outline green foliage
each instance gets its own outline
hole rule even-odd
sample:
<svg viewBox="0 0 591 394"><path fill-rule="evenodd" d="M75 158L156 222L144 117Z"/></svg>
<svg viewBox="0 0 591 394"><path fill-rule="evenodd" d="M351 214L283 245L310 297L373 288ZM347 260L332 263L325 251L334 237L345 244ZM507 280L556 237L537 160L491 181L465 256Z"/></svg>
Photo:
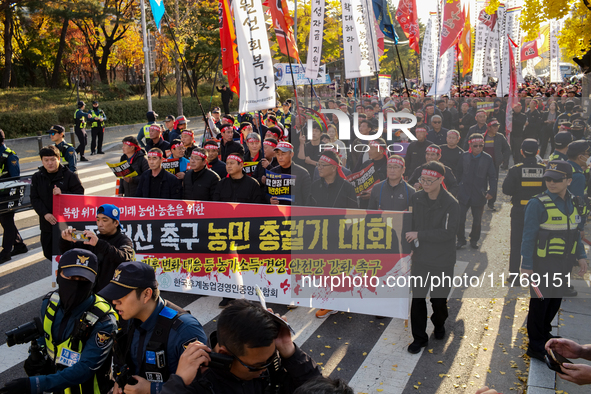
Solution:
<svg viewBox="0 0 591 394"><path fill-rule="evenodd" d="M98 92L100 96L104 101L124 100L129 97L133 95L133 93L130 87L127 83L121 81L117 81L110 84L109 85L96 82L93 87L93 92Z"/></svg>

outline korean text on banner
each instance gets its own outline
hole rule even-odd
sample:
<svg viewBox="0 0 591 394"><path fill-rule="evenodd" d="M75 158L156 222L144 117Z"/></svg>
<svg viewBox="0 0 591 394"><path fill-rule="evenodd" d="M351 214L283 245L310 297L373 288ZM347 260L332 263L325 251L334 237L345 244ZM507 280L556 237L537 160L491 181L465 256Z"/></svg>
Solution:
<svg viewBox="0 0 591 394"><path fill-rule="evenodd" d="M437 13L430 13L430 17L427 23L423 44L420 64L421 70L421 78L423 84L432 84L435 80L435 72L436 62L435 51L437 51L438 34Z"/></svg>
<svg viewBox="0 0 591 394"><path fill-rule="evenodd" d="M266 180L267 192L271 197L275 197L280 200L288 201L292 201L292 188L295 184L295 180L296 176L288 174L279 174L271 172L268 170L266 170Z"/></svg>
<svg viewBox="0 0 591 394"><path fill-rule="evenodd" d="M163 169L169 172L174 175L176 175L179 171L180 173L180 159L176 158L178 159L164 159L162 162L162 169Z"/></svg>
<svg viewBox="0 0 591 394"><path fill-rule="evenodd" d="M443 18L441 29L441 42L439 56L443 56L446 51L456 43L462 30L464 23L464 15L461 8L461 0L447 0L444 5Z"/></svg>
<svg viewBox="0 0 591 394"><path fill-rule="evenodd" d="M409 47L415 51L418 55L420 52L419 44L420 38L420 30L418 20L418 12L416 4L416 0L400 0L397 9L396 17L407 38L409 39Z"/></svg>
<svg viewBox="0 0 591 394"><path fill-rule="evenodd" d="M370 165L358 172L352 174L347 177L347 179L352 185L355 189L357 196L359 196L364 193L370 192L373 187L381 180L376 172L376 168L372 162Z"/></svg>
<svg viewBox="0 0 591 394"><path fill-rule="evenodd" d="M254 285L260 286L270 302L301 305L375 315L408 318L409 287L372 285L354 286L348 285L314 287L310 285L310 278L321 280L343 275L375 277L382 284L387 280L408 279L410 244L404 241L403 234L410 230L411 218L409 213L305 207L150 199L68 195L59 195L54 198L54 214L59 224L53 227L56 235L68 226L78 229L96 229L95 217L97 207L106 203L113 204L121 209L122 232L132 240L137 260L154 267L160 290L256 300ZM57 271L57 255L53 259L53 274Z"/></svg>
<svg viewBox="0 0 591 394"><path fill-rule="evenodd" d="M325 6L325 0L312 0L311 7L311 20L307 58L305 76L310 79L316 79L320 70L320 65L322 57L322 52Z"/></svg>
<svg viewBox="0 0 591 394"><path fill-rule="evenodd" d="M132 168L128 161L124 161L117 163L106 163L113 172L116 177L118 178L133 177L138 176L137 172Z"/></svg>
<svg viewBox="0 0 591 394"><path fill-rule="evenodd" d="M558 44L558 35L561 29L561 20L554 19L550 21L550 83L562 83L563 81L562 74L560 70L560 63L561 53L560 48Z"/></svg>
<svg viewBox="0 0 591 394"><path fill-rule="evenodd" d="M455 55L456 47L452 45L443 56L437 59L437 74L435 83L431 87L430 91L428 92L428 96L437 96L447 94L450 92L453 78L455 61Z"/></svg>
<svg viewBox="0 0 591 394"><path fill-rule="evenodd" d="M382 102L385 98L390 97L391 85L391 76L389 75L380 74L378 75L379 85L379 93L382 100Z"/></svg>
<svg viewBox="0 0 591 394"><path fill-rule="evenodd" d="M343 38L343 43L345 70L345 79L365 77L373 75L370 56L370 50L367 39L366 20L364 16L364 9L362 5L362 0L342 0Z"/></svg>
<svg viewBox="0 0 591 394"><path fill-rule="evenodd" d="M261 0L234 0L233 2L239 58L240 74L240 92L239 113L267 109L273 106L276 99L273 66Z"/></svg>

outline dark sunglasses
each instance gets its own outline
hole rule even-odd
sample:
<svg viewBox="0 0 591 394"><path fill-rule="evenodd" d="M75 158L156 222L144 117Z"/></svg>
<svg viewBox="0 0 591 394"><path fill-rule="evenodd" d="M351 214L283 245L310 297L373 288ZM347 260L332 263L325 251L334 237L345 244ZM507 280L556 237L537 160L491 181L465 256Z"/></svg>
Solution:
<svg viewBox="0 0 591 394"><path fill-rule="evenodd" d="M544 177L544 181L547 182L557 183L561 183L567 178L556 179L549 177Z"/></svg>
<svg viewBox="0 0 591 394"><path fill-rule="evenodd" d="M472 145L473 148L482 148L485 146L483 145Z"/></svg>
<svg viewBox="0 0 591 394"><path fill-rule="evenodd" d="M276 349L274 354L266 361L264 365L257 367L250 366L241 361L240 358L227 349L226 349L236 360L250 372L259 372L264 370L271 366L279 356L278 350Z"/></svg>

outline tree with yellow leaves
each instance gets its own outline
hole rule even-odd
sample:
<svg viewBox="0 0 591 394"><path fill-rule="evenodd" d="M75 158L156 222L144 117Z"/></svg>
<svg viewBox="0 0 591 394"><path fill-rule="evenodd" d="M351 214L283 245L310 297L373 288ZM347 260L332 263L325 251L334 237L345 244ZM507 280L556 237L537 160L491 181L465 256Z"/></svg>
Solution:
<svg viewBox="0 0 591 394"><path fill-rule="evenodd" d="M536 38L538 34L540 24L549 20L565 18L563 28L558 37L558 42L564 54L569 57L580 57L591 49L591 3L587 0L525 0L525 5L521 17L521 25L524 31L528 34L527 40L532 40Z"/></svg>

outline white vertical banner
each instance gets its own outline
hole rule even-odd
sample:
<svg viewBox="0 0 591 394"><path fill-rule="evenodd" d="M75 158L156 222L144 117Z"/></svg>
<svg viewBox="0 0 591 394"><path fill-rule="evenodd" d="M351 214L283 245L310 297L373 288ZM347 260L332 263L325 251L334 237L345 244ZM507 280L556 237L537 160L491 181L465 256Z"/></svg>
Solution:
<svg viewBox="0 0 591 394"><path fill-rule="evenodd" d="M434 83L435 73L435 61L433 49L433 38L435 31L437 13L430 13L430 17L427 23L424 35L420 64L421 78L423 84L430 84Z"/></svg>
<svg viewBox="0 0 591 394"><path fill-rule="evenodd" d="M482 85L486 80L484 75L485 49L487 37L490 30L479 18L480 13L484 10L484 0L477 0L475 10L476 19L475 30L474 53L473 61L472 84L477 85Z"/></svg>
<svg viewBox="0 0 591 394"><path fill-rule="evenodd" d="M437 73L436 82L431 87L427 95L429 96L449 94L451 87L453 78L455 62L455 46L451 46L438 60Z"/></svg>
<svg viewBox="0 0 591 394"><path fill-rule="evenodd" d="M362 0L363 4L362 8L364 15L364 19L366 30L366 38L369 54L369 63L373 73L379 72L379 53L377 40L376 23L375 14L373 8L372 0Z"/></svg>
<svg viewBox="0 0 591 394"><path fill-rule="evenodd" d="M529 76L535 77L536 75L535 69L536 59L529 59L526 64L526 68L522 70L522 73L524 77Z"/></svg>
<svg viewBox="0 0 591 394"><path fill-rule="evenodd" d="M342 7L343 29L343 44L345 68L345 79L365 77L373 75L370 64L370 53L367 38L367 33L362 2L361 0L341 0Z"/></svg>
<svg viewBox="0 0 591 394"><path fill-rule="evenodd" d="M247 112L268 109L275 105L276 98L274 78L274 72L261 0L233 0L233 7L235 20L240 72L240 93L239 112Z"/></svg>
<svg viewBox="0 0 591 394"><path fill-rule="evenodd" d="M323 34L325 7L325 0L312 0L311 7L311 20L307 58L305 76L310 79L316 79L318 76L322 55Z"/></svg>
<svg viewBox="0 0 591 394"><path fill-rule="evenodd" d="M503 11L503 17L504 15L504 8L501 4L497 10L495 15L491 16L493 20L496 19L493 29L487 28L487 36L485 48L484 75L485 78L489 77L498 78L500 74L500 61L499 44L500 46L499 37L499 29L503 21L501 18L501 11Z"/></svg>
<svg viewBox="0 0 591 394"><path fill-rule="evenodd" d="M390 97L391 87L391 75L387 75L380 74L378 77L379 94L383 102L386 97Z"/></svg>
<svg viewBox="0 0 591 394"><path fill-rule="evenodd" d="M501 74L497 88L497 97L502 97L506 94L509 94L510 78L509 55L509 50L507 34L515 44L519 46L520 38L520 22L521 6L518 6L519 0L514 0L507 5L507 9L505 15L505 26L504 33L501 38L502 60L502 65ZM513 51L515 65L518 65L517 74L521 74L520 62L518 56L520 56L520 52L519 47Z"/></svg>
<svg viewBox="0 0 591 394"><path fill-rule="evenodd" d="M557 36L561 29L561 20L554 19L550 21L550 63L550 83L559 83L564 82L560 71L560 61L561 55Z"/></svg>

